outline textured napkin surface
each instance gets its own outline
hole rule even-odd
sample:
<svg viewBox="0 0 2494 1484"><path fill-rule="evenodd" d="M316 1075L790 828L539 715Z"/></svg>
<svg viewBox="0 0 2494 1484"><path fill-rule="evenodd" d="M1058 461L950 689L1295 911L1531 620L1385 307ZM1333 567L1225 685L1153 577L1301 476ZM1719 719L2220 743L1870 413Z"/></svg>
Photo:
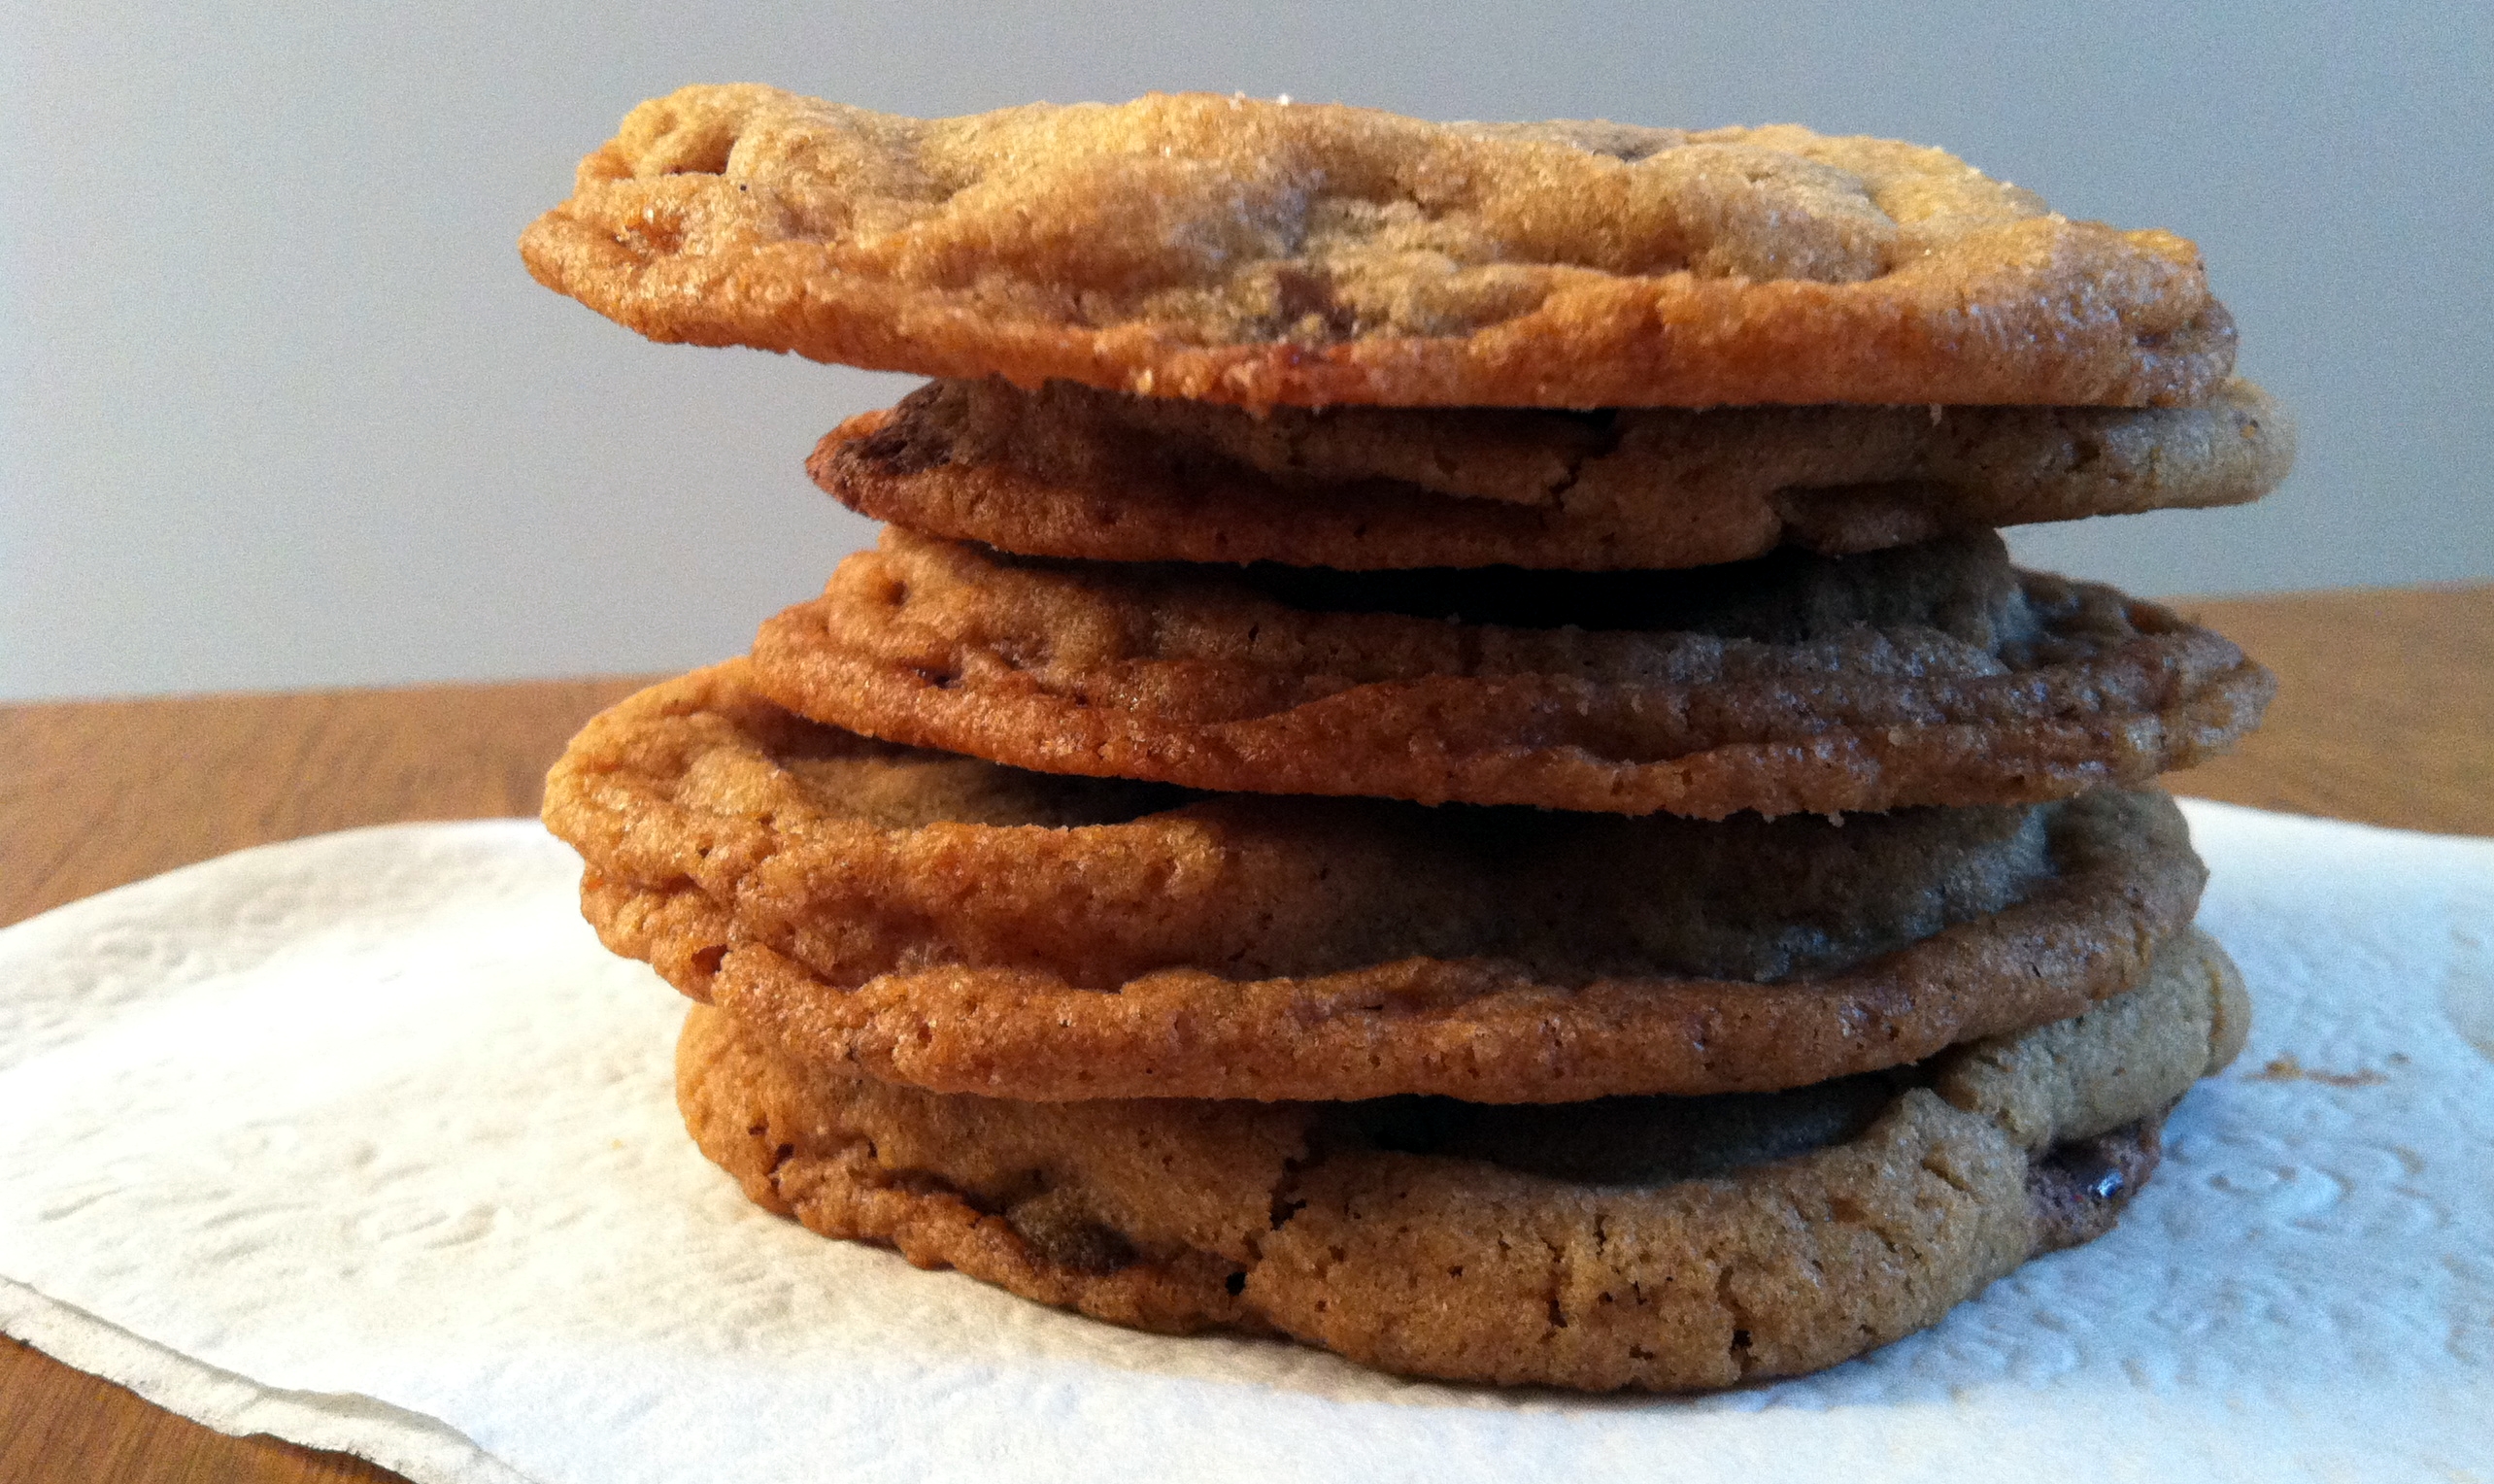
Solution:
<svg viewBox="0 0 2494 1484"><path fill-rule="evenodd" d="M1960 1471L2031 1479L2484 1477L2494 1471L2494 845L2188 805L2213 878L2203 919L2241 961L2259 1008L2250 1047L2232 1071L2193 1093L2169 1125L2167 1164L2111 1236L2027 1266L1930 1332L1818 1376L1693 1400L1508 1393L1392 1380L1280 1342L1141 1336L1039 1308L880 1252L827 1242L755 1209L689 1146L672 1108L670 1056L683 1005L645 969L605 956L575 913L576 860L528 823L369 829L245 853L96 897L0 932L0 1329L215 1426L354 1449L423 1481L991 1478L1621 1477L1890 1480Z"/></svg>

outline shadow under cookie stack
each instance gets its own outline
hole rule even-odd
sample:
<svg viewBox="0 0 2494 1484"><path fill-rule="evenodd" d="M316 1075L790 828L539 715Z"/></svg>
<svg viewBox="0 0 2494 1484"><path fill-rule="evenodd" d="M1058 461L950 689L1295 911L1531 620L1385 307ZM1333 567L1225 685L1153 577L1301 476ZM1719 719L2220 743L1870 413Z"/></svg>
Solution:
<svg viewBox="0 0 2494 1484"><path fill-rule="evenodd" d="M815 480L890 528L735 660L646 691L590 724L550 777L546 822L585 857L584 908L603 939L691 995L678 1092L693 1138L770 1210L1121 1325L1288 1335L1397 1372L1488 1382L1682 1391L1814 1370L1928 1326L2023 1261L2104 1233L2153 1168L2167 1110L2240 1046L2249 1011L2224 954L2191 927L2204 873L2155 775L2225 747L2254 725L2271 682L2230 643L2146 602L2008 565L1998 525L2254 498L2283 476L2292 432L2232 367L2233 329L2180 238L2069 221L1937 151L1778 128L1696 134L1601 124L1433 125L1363 111L1189 96L926 122L732 86L691 89L639 108L522 246L538 278L654 338L758 347L941 378L824 440Z"/></svg>

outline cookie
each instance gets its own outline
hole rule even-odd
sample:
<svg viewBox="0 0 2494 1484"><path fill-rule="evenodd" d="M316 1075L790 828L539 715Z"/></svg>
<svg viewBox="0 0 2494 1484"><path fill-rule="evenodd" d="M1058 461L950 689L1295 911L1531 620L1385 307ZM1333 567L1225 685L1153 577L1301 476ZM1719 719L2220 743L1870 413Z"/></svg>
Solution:
<svg viewBox="0 0 2494 1484"><path fill-rule="evenodd" d="M2178 814L2162 794L2100 793L2061 805L1723 824L1348 799L1215 796L1016 770L876 742L792 718L754 694L737 662L645 691L590 724L548 779L546 821L588 860L584 909L611 949L649 961L687 995L725 1005L794 1052L925 1087L1031 1099L1148 1096L1344 1098L1426 1092L1494 1102L1786 1088L1918 1059L1955 1042L2068 1017L2139 983L2153 948L2188 924L2204 876Z"/></svg>
<svg viewBox="0 0 2494 1484"><path fill-rule="evenodd" d="M927 533L1029 555L1129 561L1267 562L1355 570L1496 564L1585 570L1673 568L1750 559L1788 543L1835 556L1922 541L1966 528L2248 501L2274 489L2292 463L2294 425L2263 390L2231 380L2206 405L2174 409L1838 407L1623 410L1590 415L1513 410L1239 409L1101 391L1061 382L1030 392L997 379L931 383L891 410L853 419L826 438L807 466L820 486L858 512Z"/></svg>
<svg viewBox="0 0 2494 1484"><path fill-rule="evenodd" d="M786 708L864 734L1049 771L1262 793L1341 794L1710 818L2038 801L2103 786L2131 786L2222 750L2253 725L2275 684L2224 638L2108 589L2013 570L1990 532L1837 559L1798 553L1674 573L1547 574L1502 569L1338 574L1308 569L1090 563L1016 557L895 529L838 567L823 596L765 623L753 651L758 685Z"/></svg>
<svg viewBox="0 0 2494 1484"><path fill-rule="evenodd" d="M896 118L752 85L691 87L642 105L579 168L574 195L525 231L521 251L538 281L656 340L750 346L868 367L1036 384L1052 378L1160 396L1237 404L1577 407L1793 403L2186 405L2207 396L2231 370L2236 336L2189 241L2072 220L1939 151L1781 126L1693 133L1603 123L1434 124L1366 110L1201 95L1155 95L1122 105L1032 106L937 121Z"/></svg>
<svg viewBox="0 0 2494 1484"><path fill-rule="evenodd" d="M2104 1232L2154 1164L2164 1110L2240 1049L2249 1007L2223 952L2195 932L2174 942L2142 988L2073 1021L1952 1050L1904 1072L1762 1096L1493 1109L1425 1098L1344 1104L1130 1101L1040 1104L925 1093L783 1055L723 1012L695 1007L679 1047L679 1100L695 1140L758 1203L830 1236L888 1242L920 1267L951 1266L1025 1297L1149 1331L1222 1329L1284 1334L1393 1371L1461 1380L1675 1392L1815 1370L1930 1325L2029 1257Z"/></svg>

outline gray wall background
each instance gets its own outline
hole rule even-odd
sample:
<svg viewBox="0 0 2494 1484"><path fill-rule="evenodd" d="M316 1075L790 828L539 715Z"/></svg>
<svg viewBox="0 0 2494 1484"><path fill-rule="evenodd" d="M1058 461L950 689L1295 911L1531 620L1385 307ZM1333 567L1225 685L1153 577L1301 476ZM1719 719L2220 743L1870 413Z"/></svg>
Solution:
<svg viewBox="0 0 2494 1484"><path fill-rule="evenodd" d="M1351 101L1434 118L1598 117L1696 126L1782 119L1940 144L2078 215L2195 236L2244 332L2241 365L2300 414L2303 461L2288 487L2257 508L2034 528L2014 539L2024 558L2156 594L2494 578L2494 255L2485 219L2494 203L2494 8L2415 3L2005 6L1982 3L1661 5L917 4L522 6L431 0L400 6L14 5L0 20L0 698L496 678L687 667L742 648L761 616L809 594L870 528L812 490L800 460L835 419L895 397L910 383L746 352L653 347L529 282L512 241L633 102L691 81L759 80L888 111L934 115L1187 87Z"/></svg>

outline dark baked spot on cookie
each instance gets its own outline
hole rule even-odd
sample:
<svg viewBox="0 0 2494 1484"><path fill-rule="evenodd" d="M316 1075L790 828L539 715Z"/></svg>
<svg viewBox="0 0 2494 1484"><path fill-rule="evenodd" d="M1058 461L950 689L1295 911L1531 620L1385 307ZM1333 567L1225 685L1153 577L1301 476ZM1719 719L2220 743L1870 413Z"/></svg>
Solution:
<svg viewBox="0 0 2494 1484"><path fill-rule="evenodd" d="M1918 545L1833 557L1794 547L1742 562L1662 572L1561 572L1509 567L1428 568L1357 572L1259 563L1203 580L1228 580L1300 612L1395 615L1466 624L1533 629L1577 628L1614 632L1692 633L1797 645L1861 626L1930 626L1970 644L1992 648L2005 632L2028 627L2014 610L2022 597L1989 532L1969 532ZM1054 559L997 556L997 562L1055 569Z"/></svg>
<svg viewBox="0 0 2494 1484"><path fill-rule="evenodd" d="M1715 1303L1733 1326L1727 1347L1727 1355L1737 1376L1745 1379L1755 1370L1757 1362L1752 1339L1753 1318L1739 1288L1739 1269L1735 1263L1718 1260Z"/></svg>
<svg viewBox="0 0 2494 1484"><path fill-rule="evenodd" d="M1852 1139L1870 1124L1901 1090L1923 1075L1910 1067L1895 1073L1866 1074L1777 1093L1669 1096L1619 1096L1558 1104L1489 1105L1432 1096L1377 1099L1346 1114L1382 1150L1485 1162L1527 1173L1597 1187L1636 1187L1721 1176Z"/></svg>
<svg viewBox="0 0 2494 1484"><path fill-rule="evenodd" d="M1010 1204L1003 1214L1013 1229L1043 1259L1071 1272L1093 1275L1116 1272L1135 1261L1135 1250L1124 1234L1095 1220L1078 1190L1059 1187Z"/></svg>
<svg viewBox="0 0 2494 1484"><path fill-rule="evenodd" d="M909 427L892 423L861 439L838 446L844 455L872 463L881 473L893 477L904 477L946 465L952 458L951 445L942 439L913 436Z"/></svg>
<svg viewBox="0 0 2494 1484"><path fill-rule="evenodd" d="M2113 1229L2121 1213L2160 1162L2163 1113L2091 1138L2059 1144L2039 1155L2030 1165L2027 1194L2036 1218L2039 1251L2054 1251L2087 1242Z"/></svg>

